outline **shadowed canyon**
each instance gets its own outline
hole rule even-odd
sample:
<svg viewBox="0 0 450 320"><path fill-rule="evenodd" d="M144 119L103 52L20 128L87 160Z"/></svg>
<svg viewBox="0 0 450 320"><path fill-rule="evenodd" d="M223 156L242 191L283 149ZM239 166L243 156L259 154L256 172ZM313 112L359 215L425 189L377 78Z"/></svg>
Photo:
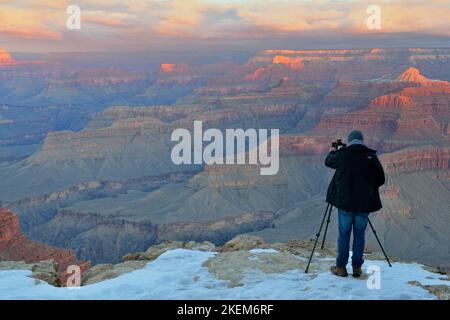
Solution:
<svg viewBox="0 0 450 320"><path fill-rule="evenodd" d="M76 66L57 56L19 61L5 51L0 52L0 205L20 217L21 230L29 240L75 252L76 258L94 264L119 261L126 253L146 250L149 246L168 240L209 241L220 246L240 233L259 235L269 242L308 239L317 232L325 207L325 193L333 172L324 167L323 161L331 143L356 128L364 131L367 145L377 150L387 175L387 184L381 188L383 209L370 216L388 253L399 258L437 266L449 266L450 190L450 48L406 48L398 49L309 50L265 50L244 58L210 59L205 62L202 55L191 57L185 62L159 57L157 65L139 69L126 64L95 66L79 62ZM171 132L179 127L191 130L194 120L202 120L204 128L280 129L280 170L275 176L260 176L258 165L174 165L171 160ZM337 216L333 214L328 241L335 241ZM15 222L1 228L5 234L18 232ZM0 232L0 260L7 256ZM368 245L378 249L372 234L368 233Z"/></svg>

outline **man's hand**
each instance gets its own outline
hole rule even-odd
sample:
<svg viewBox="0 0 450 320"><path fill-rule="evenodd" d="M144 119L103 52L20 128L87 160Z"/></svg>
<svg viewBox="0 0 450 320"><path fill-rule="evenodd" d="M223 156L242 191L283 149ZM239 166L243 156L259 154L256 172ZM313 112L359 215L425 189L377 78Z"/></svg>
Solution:
<svg viewBox="0 0 450 320"><path fill-rule="evenodd" d="M329 152L336 152L337 150L337 148L335 147L330 147Z"/></svg>

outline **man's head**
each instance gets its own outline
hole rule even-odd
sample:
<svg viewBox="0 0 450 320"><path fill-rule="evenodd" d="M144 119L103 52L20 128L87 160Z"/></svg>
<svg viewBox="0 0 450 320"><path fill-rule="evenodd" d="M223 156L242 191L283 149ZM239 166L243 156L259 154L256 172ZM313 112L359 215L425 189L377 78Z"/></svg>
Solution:
<svg viewBox="0 0 450 320"><path fill-rule="evenodd" d="M347 139L348 139L348 143L356 139L363 141L364 139L362 132L358 130L354 130L350 132Z"/></svg>

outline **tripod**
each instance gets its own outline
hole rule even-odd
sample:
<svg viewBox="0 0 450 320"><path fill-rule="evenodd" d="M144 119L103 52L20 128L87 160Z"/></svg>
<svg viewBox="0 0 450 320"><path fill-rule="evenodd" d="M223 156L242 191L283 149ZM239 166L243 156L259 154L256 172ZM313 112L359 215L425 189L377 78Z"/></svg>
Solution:
<svg viewBox="0 0 450 320"><path fill-rule="evenodd" d="M316 233L316 238L314 244L307 266L304 273L308 273L309 267L318 241L324 224L326 218L327 218L326 223L324 234L322 241L321 248L322 250L324 247L325 241L328 228L330 222L331 212L333 208L332 204L327 203L327 205L318 233ZM384 255L386 260L387 260L389 266L392 267L392 266L388 257L383 247L371 222L368 218L368 222Z"/></svg>

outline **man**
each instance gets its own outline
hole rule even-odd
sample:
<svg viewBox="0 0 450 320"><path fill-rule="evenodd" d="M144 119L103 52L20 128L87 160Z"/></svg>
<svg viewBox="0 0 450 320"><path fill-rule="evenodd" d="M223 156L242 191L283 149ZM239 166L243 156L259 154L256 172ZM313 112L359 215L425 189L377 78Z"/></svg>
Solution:
<svg viewBox="0 0 450 320"><path fill-rule="evenodd" d="M362 275L361 267L364 261L363 257L365 241L365 233L369 213L379 210L382 206L379 194L378 188L385 183L385 177L382 165L376 155L376 151L369 148L364 144L364 138L361 131L355 130L348 135L348 146L337 149L333 146L325 160L325 165L336 170L327 192L327 202L338 209L339 232L338 243L338 255L335 266L331 267L331 272L336 275L345 277L348 275L346 267L349 256L350 236L353 227L352 265L354 278Z"/></svg>

